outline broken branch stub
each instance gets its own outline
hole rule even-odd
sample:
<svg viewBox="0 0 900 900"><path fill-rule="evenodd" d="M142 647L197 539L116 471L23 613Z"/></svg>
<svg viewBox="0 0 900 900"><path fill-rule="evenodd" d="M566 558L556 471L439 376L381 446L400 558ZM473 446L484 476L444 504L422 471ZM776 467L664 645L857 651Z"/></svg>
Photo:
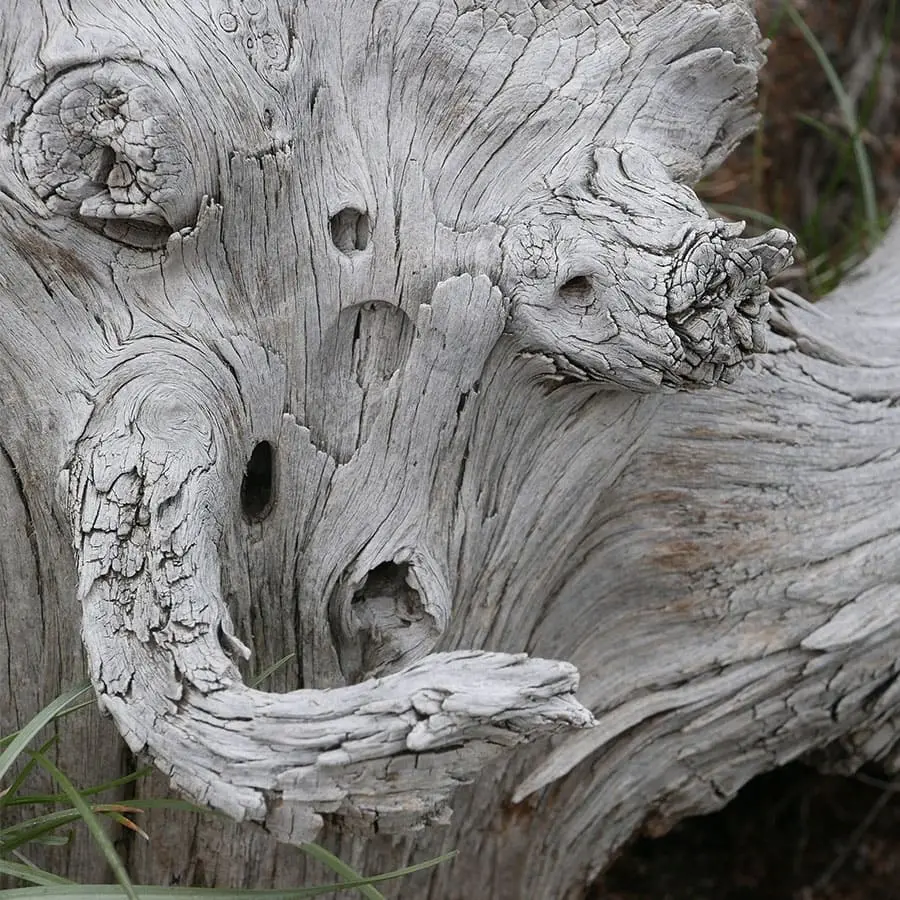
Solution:
<svg viewBox="0 0 900 900"><path fill-rule="evenodd" d="M22 128L18 147L25 176L53 213L76 215L79 220L114 240L138 248L164 247L172 232L195 222L208 172L203 168L203 138L188 125L186 96L172 91L172 84L149 66L136 67L118 62L78 66L58 76L38 98Z"/></svg>
<svg viewBox="0 0 900 900"><path fill-rule="evenodd" d="M562 376L641 391L666 387L708 387L732 381L750 355L764 351L768 308L768 280L789 264L795 240L788 232L775 228L756 238L740 238L744 225L709 219L692 190L675 182L651 152L632 144L594 150L591 173L584 184L569 182L535 199L514 218L527 218L507 232L505 273L514 305L511 328L526 349L547 355Z"/></svg>

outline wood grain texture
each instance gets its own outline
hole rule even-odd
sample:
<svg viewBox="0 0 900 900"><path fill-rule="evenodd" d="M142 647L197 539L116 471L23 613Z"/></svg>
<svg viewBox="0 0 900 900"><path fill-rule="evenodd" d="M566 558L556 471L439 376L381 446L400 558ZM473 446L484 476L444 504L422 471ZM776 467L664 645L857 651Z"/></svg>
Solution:
<svg viewBox="0 0 900 900"><path fill-rule="evenodd" d="M11 526L0 542L8 694L0 724L13 727L82 669L77 622L100 703L133 751L152 758L164 773L138 790L180 789L245 824L150 813L150 846L122 845L138 881L287 886L317 872L291 844L319 835L353 865L373 871L457 847L458 861L403 883L402 897L575 898L629 836L721 805L752 775L813 751L844 767L895 759L898 382L894 235L857 280L816 309L766 284L789 261L793 239L781 230L746 239L738 226L709 218L690 187L751 130L760 37L744 0L336 2L332 3L42 4L0 0L0 126L0 444L0 488ZM112 725L72 720L59 729L84 783L114 777L123 761ZM259 691L244 683L288 652L295 655ZM97 877L97 866L76 853L62 868L73 877Z"/></svg>

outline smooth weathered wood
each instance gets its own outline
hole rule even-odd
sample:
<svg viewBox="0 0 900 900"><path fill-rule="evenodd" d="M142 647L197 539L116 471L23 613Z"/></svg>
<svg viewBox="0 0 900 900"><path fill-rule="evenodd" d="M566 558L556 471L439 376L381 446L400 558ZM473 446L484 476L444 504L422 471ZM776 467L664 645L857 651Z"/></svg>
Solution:
<svg viewBox="0 0 900 900"><path fill-rule="evenodd" d="M127 763L112 726L165 773L137 790L153 792L172 784L245 824L150 813L151 845L121 844L139 881L288 886L315 872L293 844L320 834L353 865L372 871L456 847L459 861L404 883L403 897L576 897L631 834L720 806L752 775L813 751L834 766L893 760L898 576L897 462L899 439L895 232L861 277L815 309L784 291L771 302L767 281L789 261L793 239L781 230L745 239L740 226L710 219L690 187L750 131L760 36L744 0L248 3L50 5L0 0L0 111L0 390L0 493L10 526L0 540L6 670L0 724L13 727L82 670L76 622L107 724L73 718L60 727L63 759L83 782L108 779ZM76 851L61 867L73 877L100 877L102 870ZM296 655L259 690L243 683L289 652Z"/></svg>

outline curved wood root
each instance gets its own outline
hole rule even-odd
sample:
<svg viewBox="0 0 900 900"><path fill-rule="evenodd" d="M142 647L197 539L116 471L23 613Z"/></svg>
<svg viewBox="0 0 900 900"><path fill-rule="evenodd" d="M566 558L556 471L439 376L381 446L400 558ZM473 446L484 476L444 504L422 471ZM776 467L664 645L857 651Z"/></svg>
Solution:
<svg viewBox="0 0 900 900"><path fill-rule="evenodd" d="M352 824L407 831L447 817L446 801L458 786L474 779L489 763L517 744L566 728L587 728L593 716L574 697L579 675L569 663L499 653L467 651L427 655L397 672L350 686L270 694L244 686L234 660L250 653L236 637L222 591L222 547L228 546L224 497L237 493L229 488L227 442L194 378L181 378L186 389L161 392L149 377L131 378L127 362L116 376L118 385L85 438L72 469L72 512L84 618L83 637L97 694L133 751L149 756L188 795L241 821L256 821L286 842L314 840L326 814L338 814ZM168 358L158 366L168 375L190 362Z"/></svg>
<svg viewBox="0 0 900 900"><path fill-rule="evenodd" d="M572 696L579 680L575 668L565 663L505 654L460 651L429 656L397 674L331 690L302 690L281 695L252 690L239 682L208 695L186 685L177 703L166 703L165 697L141 694L138 700L107 694L102 699L133 751L150 755L178 787L197 800L238 819L258 822L282 841L298 843L316 839L326 814L339 814L347 825L389 831L408 831L449 818L447 802L457 787L474 779L486 765L519 743L565 728L591 726L593 717ZM161 681L162 659L155 670L141 672L142 691Z"/></svg>

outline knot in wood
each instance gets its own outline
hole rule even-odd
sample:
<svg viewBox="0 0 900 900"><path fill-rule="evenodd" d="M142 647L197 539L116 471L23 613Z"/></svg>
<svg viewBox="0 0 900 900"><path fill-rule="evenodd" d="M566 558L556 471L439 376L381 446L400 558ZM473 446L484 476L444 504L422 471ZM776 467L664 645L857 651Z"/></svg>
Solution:
<svg viewBox="0 0 900 900"><path fill-rule="evenodd" d="M562 377L639 391L712 385L732 381L749 354L764 351L768 280L788 264L795 241L786 231L776 229L754 239L740 239L744 224L710 220L695 195L688 187L674 182L663 165L649 152L633 145L595 150L592 171L585 181L566 182L531 198L514 213L504 241L503 289L514 303L510 329L526 351L546 355Z"/></svg>
<svg viewBox="0 0 900 900"><path fill-rule="evenodd" d="M193 180L193 162L182 104L162 76L148 66L109 62L75 68L56 78L39 97L21 128L19 150L27 179L52 212L74 215L88 226L121 243L142 248L163 246L172 232L190 224L195 217L201 194Z"/></svg>

